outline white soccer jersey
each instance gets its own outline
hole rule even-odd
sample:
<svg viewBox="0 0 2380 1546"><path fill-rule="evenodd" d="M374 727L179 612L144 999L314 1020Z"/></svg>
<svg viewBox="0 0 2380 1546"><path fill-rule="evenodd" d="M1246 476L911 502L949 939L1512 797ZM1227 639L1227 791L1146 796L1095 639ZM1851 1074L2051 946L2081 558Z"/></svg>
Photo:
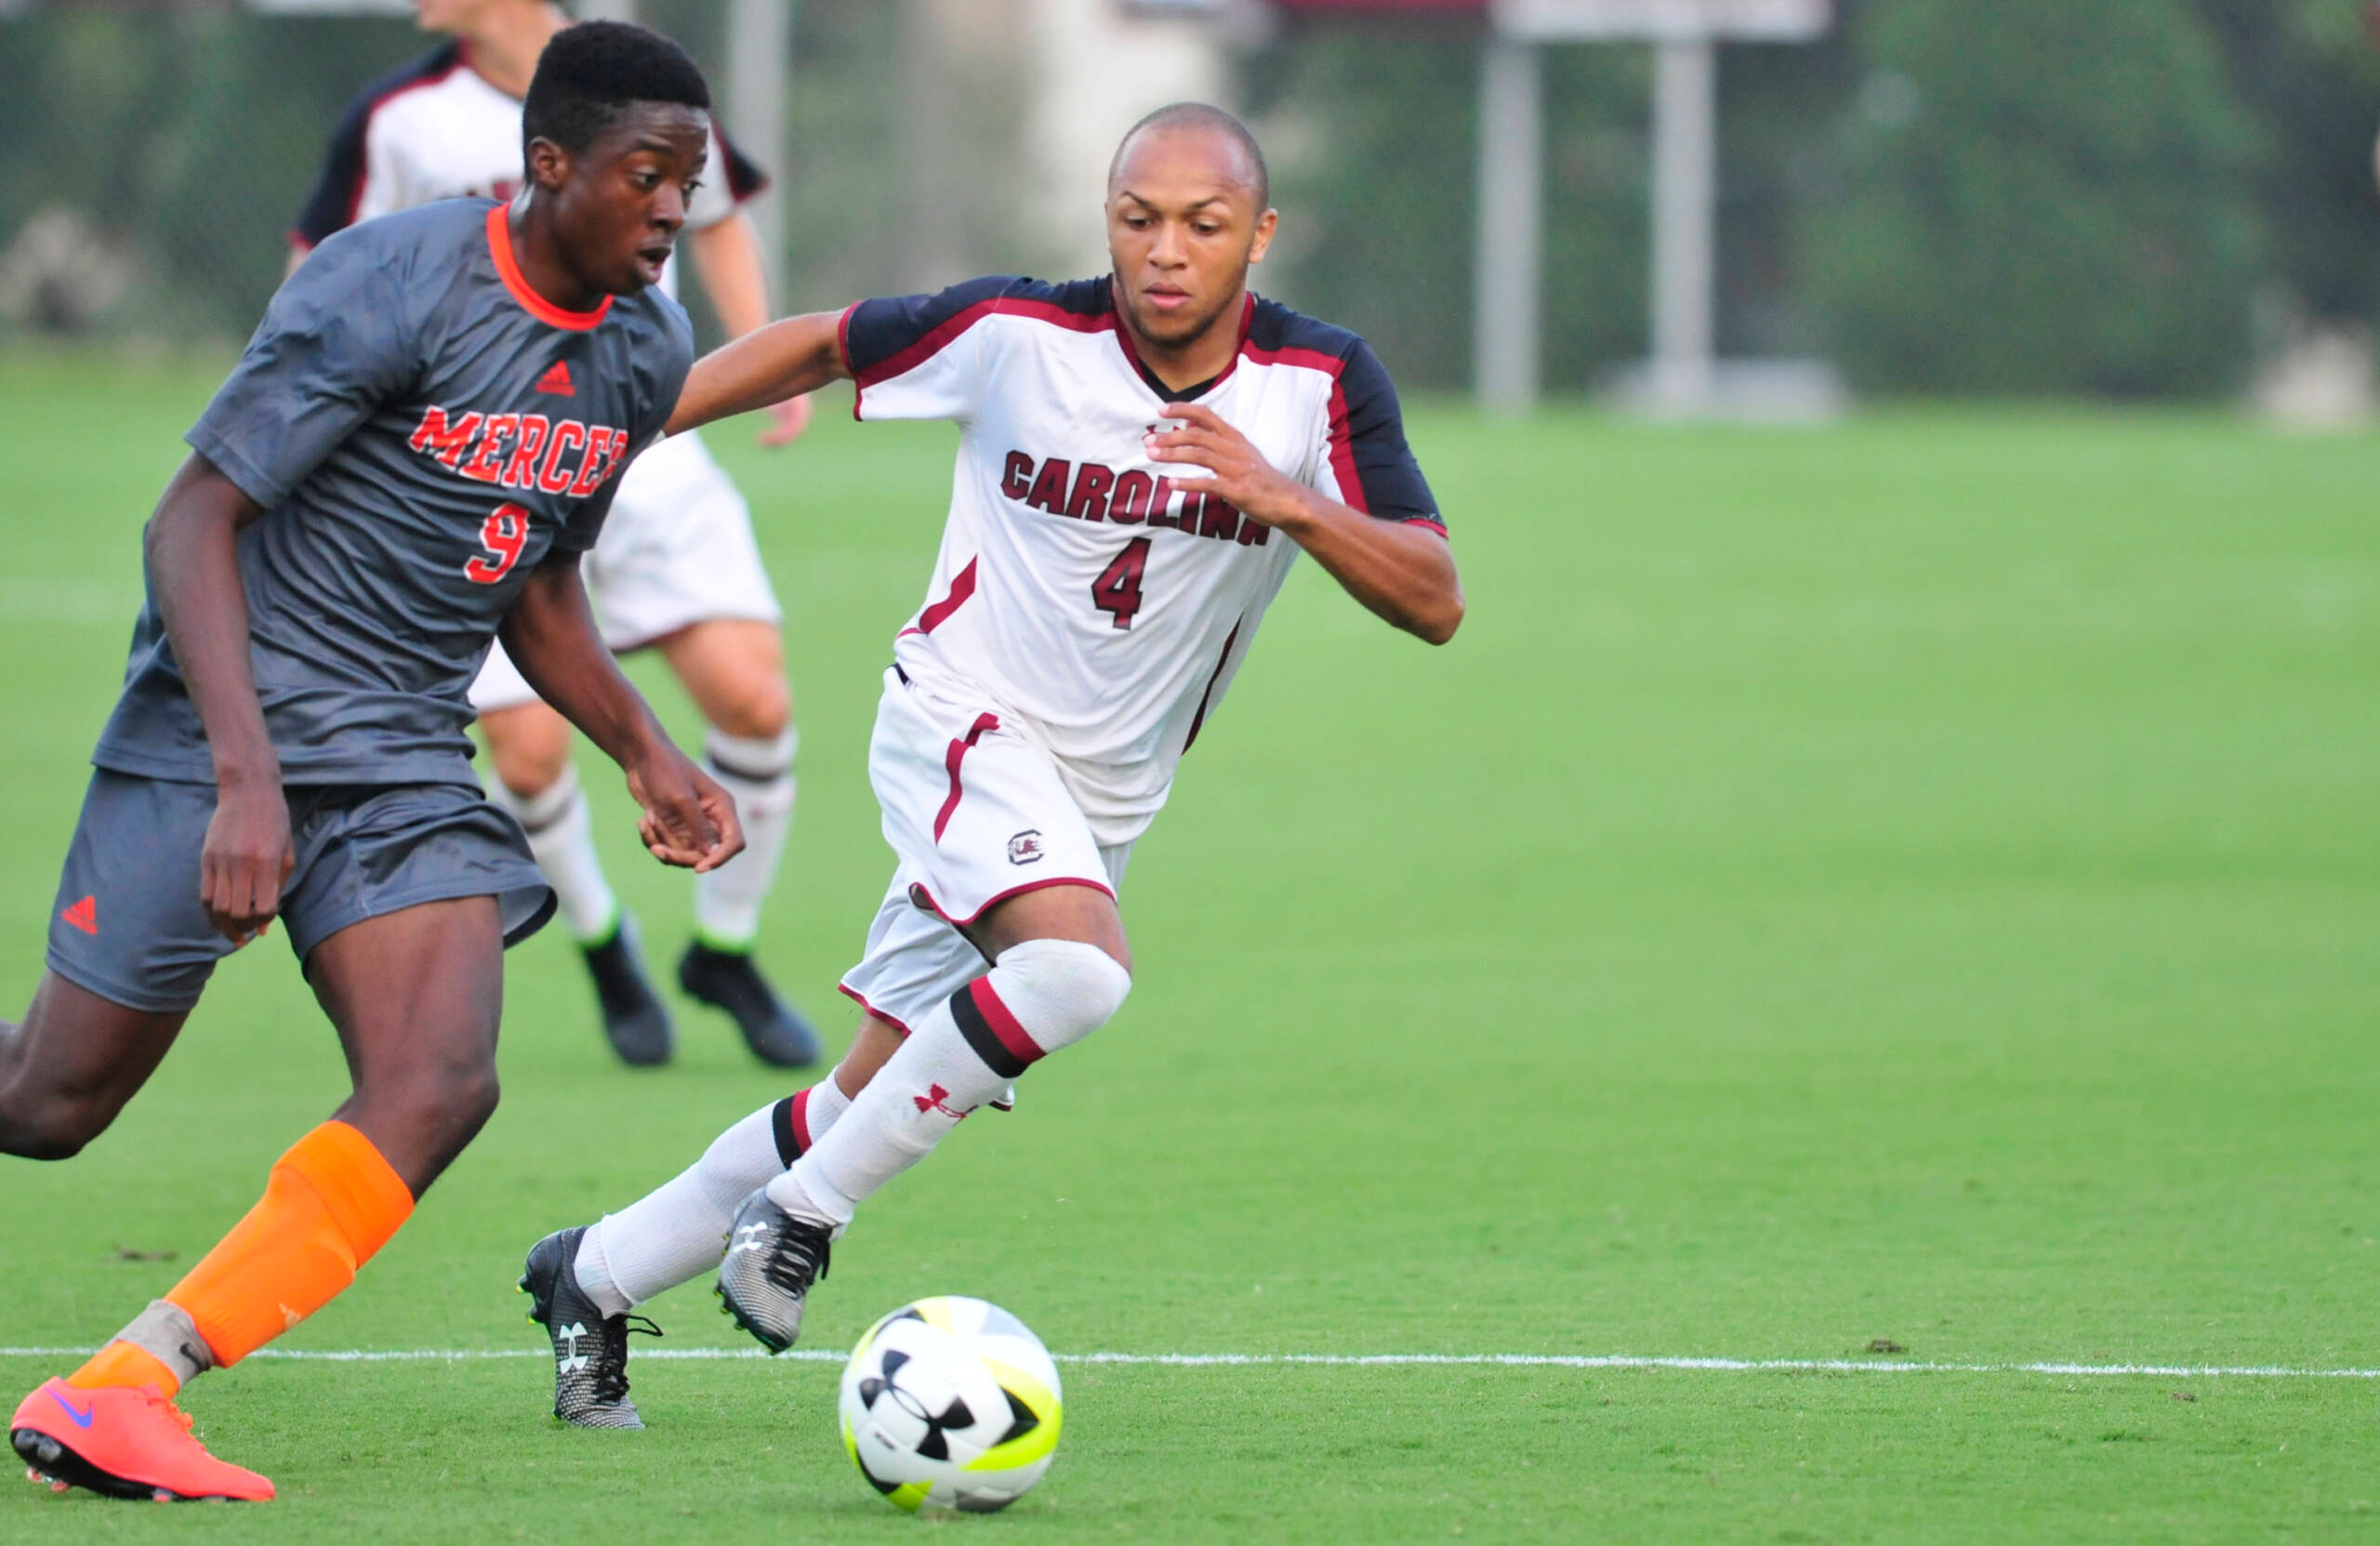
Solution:
<svg viewBox="0 0 2380 1546"><path fill-rule="evenodd" d="M309 248L349 224L435 201L467 195L509 200L522 181L522 101L492 85L469 66L467 46L454 40L364 88L334 135L328 161L291 235ZM688 211L687 227L699 231L723 220L767 184L765 176L729 144L714 124L708 163ZM674 255L660 281L664 293L676 296Z"/></svg>
<svg viewBox="0 0 2380 1546"><path fill-rule="evenodd" d="M1144 369L1117 317L1107 278L1060 284L994 276L929 296L862 301L842 317L842 348L859 385L854 413L863 419L951 418L962 428L949 514L926 604L897 638L894 657L906 676L942 697L982 704L1048 747L1101 844L1130 842L1162 806L1180 759L1223 697L1298 551L1294 543L1200 490L1198 469L1151 459L1143 440L1172 401L1204 403L1248 436L1272 465L1329 496L1382 519L1446 528L1406 442L1394 388L1377 359L1358 337L1250 296L1241 316L1242 346L1220 377L1176 393Z"/></svg>

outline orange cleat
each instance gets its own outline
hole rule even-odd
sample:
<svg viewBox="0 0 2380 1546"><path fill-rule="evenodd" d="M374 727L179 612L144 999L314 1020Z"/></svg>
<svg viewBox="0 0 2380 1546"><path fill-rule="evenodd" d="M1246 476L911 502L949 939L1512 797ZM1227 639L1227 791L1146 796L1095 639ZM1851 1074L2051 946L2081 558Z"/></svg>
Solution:
<svg viewBox="0 0 2380 1546"><path fill-rule="evenodd" d="M10 1423L11 1445L29 1469L29 1478L47 1483L57 1492L74 1485L114 1498L164 1501L206 1499L269 1500L274 1497L273 1484L263 1476L216 1459L190 1434L192 1420L153 1386L82 1389L52 1378L34 1391L18 1408Z"/></svg>

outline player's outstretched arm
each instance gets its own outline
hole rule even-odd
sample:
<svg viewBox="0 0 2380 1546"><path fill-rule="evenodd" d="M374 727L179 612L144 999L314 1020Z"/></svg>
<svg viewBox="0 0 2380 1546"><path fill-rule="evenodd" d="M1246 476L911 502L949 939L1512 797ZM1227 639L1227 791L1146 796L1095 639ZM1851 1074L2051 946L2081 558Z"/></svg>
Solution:
<svg viewBox="0 0 2380 1546"><path fill-rule="evenodd" d="M705 356L693 366L666 429L675 434L734 415L761 408L852 376L840 343L840 312L820 312L787 318L759 328Z"/></svg>
<svg viewBox="0 0 2380 1546"><path fill-rule="evenodd" d="M1207 406L1178 402L1165 407L1167 416L1183 421L1180 428L1151 435L1147 443L1155 459L1211 469L1212 480L1180 479L1181 486L1210 490L1238 509L1244 516L1284 532L1329 573L1351 595L1384 620L1435 645L1449 641L1464 615L1464 598L1451 547L1438 532L1421 525L1374 518L1330 498L1274 469L1247 438Z"/></svg>
<svg viewBox="0 0 2380 1546"><path fill-rule="evenodd" d="M540 696L583 732L622 768L641 812L640 831L651 853L665 864L708 872L741 852L745 843L732 797L694 764L670 740L640 694L625 678L598 632L580 577L578 554L572 552L550 557L532 573L499 629L499 638L517 668Z"/></svg>
<svg viewBox="0 0 2380 1546"><path fill-rule="evenodd" d="M251 664L248 613L236 556L236 533L262 513L261 507L203 456L192 453L170 481L143 534L147 574L181 676L203 725L214 761L219 798L202 849L201 898L212 923L229 938L245 943L277 913L282 886L295 865L279 764L257 694Z"/></svg>
<svg viewBox="0 0 2380 1546"><path fill-rule="evenodd" d="M740 210L726 218L686 233L686 243L715 311L730 339L742 338L770 322L766 272L760 255L760 244L749 219ZM783 448L800 438L812 416L812 400L806 395L787 398L768 406L773 422L757 438L765 448Z"/></svg>

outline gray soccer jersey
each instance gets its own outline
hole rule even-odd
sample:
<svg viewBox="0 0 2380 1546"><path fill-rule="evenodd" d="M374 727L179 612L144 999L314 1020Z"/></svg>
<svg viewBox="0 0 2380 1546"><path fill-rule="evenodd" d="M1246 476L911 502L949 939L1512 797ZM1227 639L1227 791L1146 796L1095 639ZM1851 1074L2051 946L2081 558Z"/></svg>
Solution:
<svg viewBox="0 0 2380 1546"><path fill-rule="evenodd" d="M503 205L457 198L366 222L326 239L279 292L238 365L188 436L188 443L266 510L237 539L257 689L286 784L470 782L467 689L526 575L550 555L582 552L594 543L623 467L667 423L692 362L691 328L676 302L651 290L578 314L557 308L528 287L513 259ZM178 670L152 591L136 628L124 691L92 759L100 767L146 776L212 782L213 767L201 723Z"/></svg>

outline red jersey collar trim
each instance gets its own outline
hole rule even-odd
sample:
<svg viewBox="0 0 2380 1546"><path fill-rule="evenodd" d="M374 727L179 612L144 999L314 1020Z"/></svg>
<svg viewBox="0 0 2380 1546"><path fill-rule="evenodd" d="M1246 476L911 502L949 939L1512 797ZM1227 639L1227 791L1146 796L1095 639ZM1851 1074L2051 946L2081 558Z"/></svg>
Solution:
<svg viewBox="0 0 2380 1546"><path fill-rule="evenodd" d="M516 301L535 317L551 326L575 331L589 331L603 321L615 297L608 295L590 311L571 311L550 302L532 288L519 268L509 234L508 204L499 203L489 210L486 227L490 250L499 276Z"/></svg>
<svg viewBox="0 0 2380 1546"><path fill-rule="evenodd" d="M1116 338L1129 364L1163 403L1195 402L1210 394L1232 376L1245 351L1256 305L1256 297L1252 291L1244 291L1242 311L1234 353L1220 374L1180 392L1169 387L1148 368L1138 352L1120 302L1115 296L1116 280L1110 276L1110 301Z"/></svg>

